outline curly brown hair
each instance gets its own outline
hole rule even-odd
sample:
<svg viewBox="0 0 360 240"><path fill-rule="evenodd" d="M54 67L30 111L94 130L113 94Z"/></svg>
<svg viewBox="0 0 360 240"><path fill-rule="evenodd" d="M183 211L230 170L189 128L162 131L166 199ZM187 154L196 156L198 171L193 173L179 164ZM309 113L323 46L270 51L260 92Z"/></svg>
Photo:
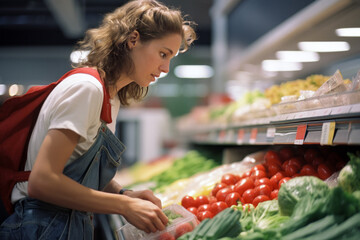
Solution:
<svg viewBox="0 0 360 240"><path fill-rule="evenodd" d="M129 2L113 11L105 16L100 27L88 30L85 35L84 39L78 43L77 50L90 51L86 59L73 67L96 67L105 83L108 88L114 86L122 74L129 74L134 69L134 65L129 55L129 50L127 43L131 33L135 30L139 32L141 41L144 42L162 38L169 34L175 33L182 35L182 42L180 52L185 52L196 38L196 35L193 27L194 23L190 21L186 21L179 10L175 9L171 9L159 2L154 0L135 0ZM146 95L148 91L148 87L142 87L133 82L119 90L118 95L122 105L128 105L130 99L139 100L143 99Z"/></svg>

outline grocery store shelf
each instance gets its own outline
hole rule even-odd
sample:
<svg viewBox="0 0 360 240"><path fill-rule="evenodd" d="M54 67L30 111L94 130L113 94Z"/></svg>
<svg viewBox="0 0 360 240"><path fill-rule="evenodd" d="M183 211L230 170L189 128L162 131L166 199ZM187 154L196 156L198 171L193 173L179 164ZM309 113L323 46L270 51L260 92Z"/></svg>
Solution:
<svg viewBox="0 0 360 240"><path fill-rule="evenodd" d="M320 53L320 62L304 63L302 70L286 74L279 73L272 76L261 70L261 62L266 59L276 59L276 52L280 50L298 50L298 42L303 41L341 41L345 40L335 34L335 29L343 27L348 27L357 26L357 21L360 11L360 2L357 0L317 0L295 14L273 29L262 36L245 49L229 49L229 56L220 58L225 61L218 62L219 66L215 66L227 73L227 79L238 79L237 77L239 72L249 72L253 80L266 79L281 82L298 78L320 71L333 64L359 55L360 51L360 46L357 38L348 38L344 39L350 44L351 48L348 52L324 53ZM213 13L213 18L223 14L226 20L227 18L230 12L236 8L238 1L223 1L222 6L212 9L219 14ZM214 26L215 31L217 31L216 27L221 28L218 33L222 33L222 29L227 29L225 20L224 26ZM218 52L214 51L214 56L216 59ZM222 44L215 41L215 44ZM227 49L227 46L222 47Z"/></svg>
<svg viewBox="0 0 360 240"><path fill-rule="evenodd" d="M208 144L224 144L247 145L298 144L296 145L306 144L337 145L347 144L352 145L360 144L360 104L337 107L320 109L309 111L278 115L273 117L251 120L246 122L217 125L205 126L196 130L192 129L187 135L194 142Z"/></svg>

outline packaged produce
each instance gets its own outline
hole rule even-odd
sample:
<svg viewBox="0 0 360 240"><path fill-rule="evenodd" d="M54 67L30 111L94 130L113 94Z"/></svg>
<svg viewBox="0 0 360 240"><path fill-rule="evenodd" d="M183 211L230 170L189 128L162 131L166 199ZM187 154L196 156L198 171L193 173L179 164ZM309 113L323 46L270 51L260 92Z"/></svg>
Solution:
<svg viewBox="0 0 360 240"><path fill-rule="evenodd" d="M150 240L173 239L177 239L186 233L192 231L198 224L196 217L191 213L181 206L176 204L173 204L163 209L163 211L167 216L169 220L168 224L165 230L147 234L147 233L138 229L134 226L129 223L126 224L116 231L119 240Z"/></svg>

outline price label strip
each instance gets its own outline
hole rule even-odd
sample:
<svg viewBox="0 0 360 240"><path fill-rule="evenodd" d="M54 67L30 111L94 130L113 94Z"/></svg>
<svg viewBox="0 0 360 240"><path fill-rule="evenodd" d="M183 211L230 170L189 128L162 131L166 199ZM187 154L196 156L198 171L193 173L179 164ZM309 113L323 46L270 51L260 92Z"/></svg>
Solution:
<svg viewBox="0 0 360 240"><path fill-rule="evenodd" d="M252 144L256 143L257 133L258 135L258 129L256 128L252 128L251 131L249 142Z"/></svg>
<svg viewBox="0 0 360 240"><path fill-rule="evenodd" d="M322 145L332 145L334 136L336 123L334 122L325 122L327 123L323 123L322 128L320 143Z"/></svg>
<svg viewBox="0 0 360 240"><path fill-rule="evenodd" d="M242 144L244 140L244 137L245 133L244 129L239 129L238 132L237 138L237 142L238 144Z"/></svg>
<svg viewBox="0 0 360 240"><path fill-rule="evenodd" d="M306 133L307 127L307 125L305 124L303 125L299 125L297 128L296 136L295 139L294 144L299 145L303 145Z"/></svg>
<svg viewBox="0 0 360 240"><path fill-rule="evenodd" d="M221 130L219 133L218 140L219 143L221 143L225 142L226 136L226 131L225 130Z"/></svg>

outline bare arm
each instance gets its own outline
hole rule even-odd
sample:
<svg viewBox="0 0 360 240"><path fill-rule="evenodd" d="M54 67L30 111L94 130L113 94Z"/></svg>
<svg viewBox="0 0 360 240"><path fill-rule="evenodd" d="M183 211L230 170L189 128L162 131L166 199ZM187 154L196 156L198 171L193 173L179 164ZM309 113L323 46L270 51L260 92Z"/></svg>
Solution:
<svg viewBox="0 0 360 240"><path fill-rule="evenodd" d="M79 139L79 135L70 130L60 129L53 129L48 132L41 146L30 176L28 184L28 190L29 196L47 202L64 207L82 211L119 214L123 215L126 219L137 227L147 232L153 232L164 229L167 219L161 209L150 201L146 201L139 199L117 194L103 192L91 189L84 186L71 179L63 174L63 170L67 161L71 155Z"/></svg>

